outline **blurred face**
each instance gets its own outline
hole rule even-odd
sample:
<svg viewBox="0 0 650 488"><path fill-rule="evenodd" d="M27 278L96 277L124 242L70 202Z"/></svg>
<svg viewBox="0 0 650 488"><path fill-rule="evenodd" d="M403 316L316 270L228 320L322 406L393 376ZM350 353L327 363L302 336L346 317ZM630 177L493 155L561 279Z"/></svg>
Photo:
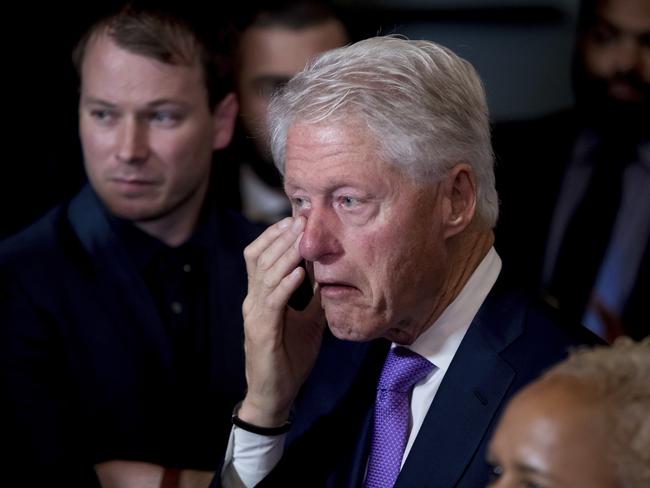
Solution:
<svg viewBox="0 0 650 488"><path fill-rule="evenodd" d="M154 223L163 227L196 218L206 193L213 149L224 143L219 136L219 127L209 109L207 92L200 67L167 64L123 50L104 34L89 42L83 63L79 112L80 134L86 169L90 182L111 213L145 227Z"/></svg>
<svg viewBox="0 0 650 488"><path fill-rule="evenodd" d="M626 107L645 107L646 117L650 101L650 3L646 0L601 0L597 6L595 23L582 35L580 45L581 55L582 85L577 88L588 98L584 102L597 104L601 106L609 104L622 109Z"/></svg>
<svg viewBox="0 0 650 488"><path fill-rule="evenodd" d="M440 183L420 184L405 176L394 166L383 161L378 152L375 139L363 125L348 124L312 125L295 124L289 128L286 150L285 190L292 203L294 215L306 216L307 222L300 244L300 253L309 264L313 279L320 286L320 297L330 329L338 338L361 341L382 337L408 345L427 327L431 325L448 269L442 218L444 198Z"/></svg>
<svg viewBox="0 0 650 488"><path fill-rule="evenodd" d="M551 379L535 383L525 389L511 401L499 423L491 441L488 452L488 461L493 467L493 480L488 486L496 488L528 487L533 488L613 488L619 486L614 479L613 471L608 461L609 436L597 401L593 400L587 387L572 380Z"/></svg>
<svg viewBox="0 0 650 488"><path fill-rule="evenodd" d="M343 24L336 20L329 20L324 22L300 29L292 29L280 26L272 27L252 27L247 29L242 36L240 44L237 90L240 100L240 118L247 133L251 135L260 156L270 162L271 158L267 137L268 133L266 115L270 97L275 90L283 86L287 81L304 68L308 61L317 54L346 44L348 40Z"/></svg>

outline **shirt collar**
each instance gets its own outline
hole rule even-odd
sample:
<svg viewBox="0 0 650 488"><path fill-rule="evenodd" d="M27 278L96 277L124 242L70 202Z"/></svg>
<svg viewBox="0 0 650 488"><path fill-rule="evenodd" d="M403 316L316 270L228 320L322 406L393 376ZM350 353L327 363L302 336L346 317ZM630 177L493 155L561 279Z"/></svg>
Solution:
<svg viewBox="0 0 650 488"><path fill-rule="evenodd" d="M434 323L419 336L408 348L424 357L441 370L446 371L471 323L496 281L501 269L502 262L493 246L480 263L455 299L451 302Z"/></svg>
<svg viewBox="0 0 650 488"><path fill-rule="evenodd" d="M130 221L115 216L105 209L106 216L110 226L124 246L131 261L141 273L153 260L164 253L172 251L173 248L156 238L139 229ZM209 249L210 235L208 222L214 217L216 210L212 204L203 206L196 229L188 241L182 244L178 249L193 249L200 252L205 252Z"/></svg>

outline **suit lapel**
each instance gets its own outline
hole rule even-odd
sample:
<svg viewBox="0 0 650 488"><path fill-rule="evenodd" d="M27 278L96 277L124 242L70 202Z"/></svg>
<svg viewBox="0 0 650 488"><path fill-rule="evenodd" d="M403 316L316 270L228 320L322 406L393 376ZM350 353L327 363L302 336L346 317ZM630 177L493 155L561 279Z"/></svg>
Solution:
<svg viewBox="0 0 650 488"><path fill-rule="evenodd" d="M339 488L360 486L365 472L368 439L377 379L389 345L387 341L380 340L369 343L360 343L337 340L326 330L323 345L316 364L295 403L295 420L287 439L287 449L285 454L286 468L280 477L269 482L266 486L280 486L278 479L295 481L300 480L310 486L323 486ZM323 456L314 456L313 452L328 453Z"/></svg>
<svg viewBox="0 0 650 488"><path fill-rule="evenodd" d="M364 480L368 460L372 433L373 409L374 405L371 401L362 420L357 443L350 459L351 461L349 465L344 467L341 471L341 482L336 482L331 486L334 488L341 486L352 488L361 487Z"/></svg>
<svg viewBox="0 0 650 488"><path fill-rule="evenodd" d="M335 472L333 477L329 480L328 487L335 488L340 488L344 487L351 488L362 486L365 475L370 446L373 424L372 426L375 395L378 378L390 346L388 341L376 341L369 345L364 362L362 377L364 388L353 386L354 403L360 406L357 416L350 422L354 422L354 426L346 429L352 433L351 442L352 446L346 459Z"/></svg>
<svg viewBox="0 0 650 488"><path fill-rule="evenodd" d="M396 487L423 487L440 488L456 486L474 458L485 455L479 448L487 436L505 396L515 376L514 369L499 357L499 352L517 336L521 333L522 316L507 304L496 304L493 298L488 297L467 332L447 372L428 412L410 453L397 480Z"/></svg>
<svg viewBox="0 0 650 488"><path fill-rule="evenodd" d="M323 343L316 364L296 402L297 407L300 411L309 412L309 418L307 422L294 424L288 440L299 437L306 433L311 427L311 419L327 417L344 401L359 392L354 390L361 376L365 380L364 370L367 366L368 361L372 361L374 348L371 343L360 343L338 340L326 329L324 334ZM345 372L345 374L337 374L333 371Z"/></svg>

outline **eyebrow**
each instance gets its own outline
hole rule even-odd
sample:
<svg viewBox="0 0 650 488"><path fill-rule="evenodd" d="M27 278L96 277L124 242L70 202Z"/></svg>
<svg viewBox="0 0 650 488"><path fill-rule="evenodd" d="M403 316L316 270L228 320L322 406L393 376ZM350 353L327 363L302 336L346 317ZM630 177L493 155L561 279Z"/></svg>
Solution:
<svg viewBox="0 0 650 488"><path fill-rule="evenodd" d="M178 100L167 99L163 98L149 102L145 105L148 108L155 108L167 105L172 105L180 107L186 107L190 105L187 102ZM107 107L115 107L118 105L116 104L100 98L89 96L82 96L81 100L83 104L87 104L96 105Z"/></svg>

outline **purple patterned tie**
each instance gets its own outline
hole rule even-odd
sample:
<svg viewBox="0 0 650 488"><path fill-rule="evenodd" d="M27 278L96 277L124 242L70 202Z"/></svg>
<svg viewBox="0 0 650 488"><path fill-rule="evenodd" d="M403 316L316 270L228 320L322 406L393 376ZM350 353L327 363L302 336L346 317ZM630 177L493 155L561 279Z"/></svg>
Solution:
<svg viewBox="0 0 650 488"><path fill-rule="evenodd" d="M393 347L389 353L384 364L377 388L374 412L374 422L371 449L364 488L389 488L393 486L399 473L401 462L408 437L410 414L410 394L414 384L421 380L433 369L434 365L424 358L416 353L403 347Z"/></svg>

